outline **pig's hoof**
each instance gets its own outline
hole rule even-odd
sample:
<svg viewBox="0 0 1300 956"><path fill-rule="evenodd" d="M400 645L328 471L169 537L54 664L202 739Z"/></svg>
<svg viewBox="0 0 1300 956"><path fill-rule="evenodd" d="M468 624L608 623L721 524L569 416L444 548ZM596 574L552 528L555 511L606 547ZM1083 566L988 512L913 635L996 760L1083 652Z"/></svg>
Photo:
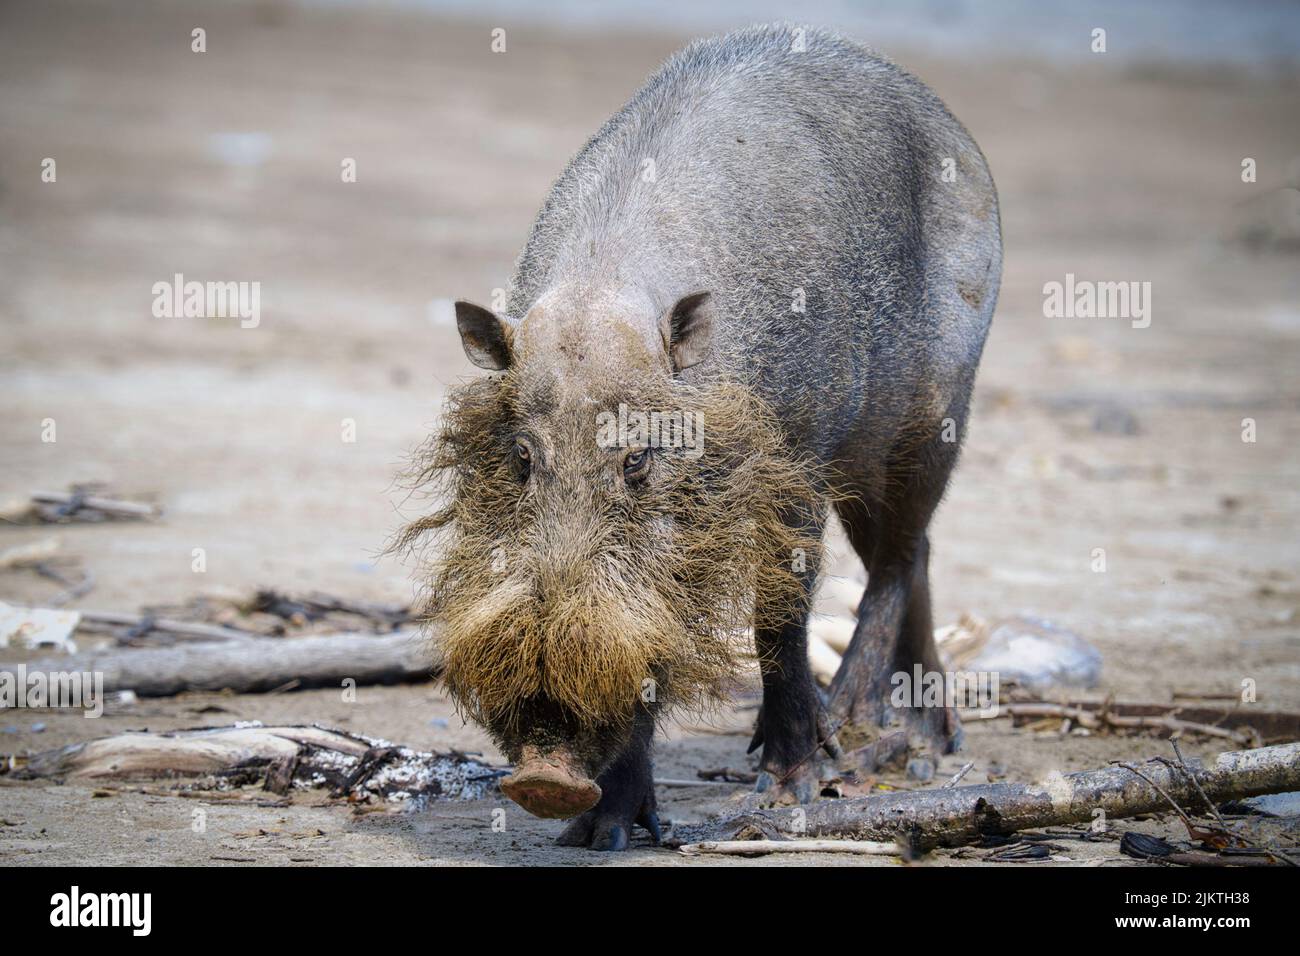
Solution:
<svg viewBox="0 0 1300 956"><path fill-rule="evenodd" d="M633 823L642 827L649 833L653 845L660 845L662 834L652 791L635 815L602 803L571 822L556 840L558 846L585 847L595 850L614 851L628 849Z"/></svg>
<svg viewBox="0 0 1300 956"><path fill-rule="evenodd" d="M939 707L905 709L902 714L902 722L908 736L909 748L913 753L928 753L936 756L957 753L964 741L964 733L956 709Z"/></svg>
<svg viewBox="0 0 1300 956"><path fill-rule="evenodd" d="M810 771L800 771L785 777L781 777L763 769L758 775L752 802L759 807L788 806L811 803L820 789L818 776Z"/></svg>
<svg viewBox="0 0 1300 956"><path fill-rule="evenodd" d="M956 753L963 745L964 735L956 710L943 707L894 707L883 704L878 711L870 711L865 708L852 708L839 714L839 738L846 743L847 749L856 750L890 732L901 731L906 735L908 753L913 754L926 753L938 756Z"/></svg>
<svg viewBox="0 0 1300 956"><path fill-rule="evenodd" d="M601 797L601 789L597 783L573 771L571 767L557 761L542 759L534 759L527 762L513 774L501 780L500 787L507 796L530 813L538 817L567 819L583 813L596 805Z"/></svg>
<svg viewBox="0 0 1300 956"><path fill-rule="evenodd" d="M582 847L604 851L615 851L628 849L632 822L601 815L593 809L570 823L556 841L559 846ZM647 830L654 845L658 845L663 837L656 811L651 810L638 816L634 822Z"/></svg>

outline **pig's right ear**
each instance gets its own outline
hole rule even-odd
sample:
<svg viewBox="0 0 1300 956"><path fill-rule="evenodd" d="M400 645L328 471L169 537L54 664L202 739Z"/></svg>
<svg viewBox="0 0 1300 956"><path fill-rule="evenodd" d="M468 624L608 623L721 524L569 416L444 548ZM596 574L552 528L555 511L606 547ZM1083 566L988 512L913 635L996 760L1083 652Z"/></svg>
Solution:
<svg viewBox="0 0 1300 956"><path fill-rule="evenodd" d="M683 296L661 319L660 328L674 373L701 363L707 356L711 345L715 314L710 292L700 291Z"/></svg>
<svg viewBox="0 0 1300 956"><path fill-rule="evenodd" d="M509 321L490 310L466 301L455 301L455 309L457 325L466 355L474 365L488 370L499 371L506 369L510 365L513 327Z"/></svg>

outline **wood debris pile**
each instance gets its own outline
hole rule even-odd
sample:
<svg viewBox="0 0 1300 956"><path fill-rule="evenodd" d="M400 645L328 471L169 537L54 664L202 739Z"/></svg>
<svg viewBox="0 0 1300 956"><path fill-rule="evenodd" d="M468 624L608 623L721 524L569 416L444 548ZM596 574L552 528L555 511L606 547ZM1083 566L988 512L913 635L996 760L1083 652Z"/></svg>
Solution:
<svg viewBox="0 0 1300 956"><path fill-rule="evenodd" d="M158 733L125 733L34 754L0 757L0 771L19 779L46 778L100 782L154 780L174 780L176 789L191 792L226 791L257 786L280 797L295 791L327 789L330 797L355 804L390 803L417 809L438 799L473 800L498 792L497 781L510 770L487 765L470 754L423 752L378 739L318 726L264 726L255 720L222 727L196 728Z"/></svg>

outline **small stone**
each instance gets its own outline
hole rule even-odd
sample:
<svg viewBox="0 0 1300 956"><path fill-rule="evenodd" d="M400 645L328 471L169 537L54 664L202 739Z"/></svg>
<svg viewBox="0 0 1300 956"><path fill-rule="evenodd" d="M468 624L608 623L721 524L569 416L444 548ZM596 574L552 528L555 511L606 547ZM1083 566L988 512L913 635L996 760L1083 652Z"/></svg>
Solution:
<svg viewBox="0 0 1300 956"><path fill-rule="evenodd" d="M910 760L907 766L907 778L923 783L928 782L934 778L936 769L934 761L928 757L918 757Z"/></svg>

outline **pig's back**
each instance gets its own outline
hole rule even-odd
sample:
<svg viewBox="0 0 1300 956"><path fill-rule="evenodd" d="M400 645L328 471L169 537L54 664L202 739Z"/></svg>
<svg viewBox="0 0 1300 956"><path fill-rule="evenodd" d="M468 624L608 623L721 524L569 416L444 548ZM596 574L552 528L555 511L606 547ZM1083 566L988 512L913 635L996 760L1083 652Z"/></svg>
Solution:
<svg viewBox="0 0 1300 956"><path fill-rule="evenodd" d="M960 383L973 374L995 302L1001 257L996 194L981 153L966 132L922 83L853 41L808 29L799 51L796 27L759 27L692 44L669 60L585 146L555 184L518 262L509 308L517 316L553 286L634 289L661 311L687 290L711 289L721 313L711 359L686 374L700 376L727 374L746 377L772 402L798 445L829 457L857 420L870 415L881 430L899 429L918 414L917 404L935 405L935 383Z"/></svg>

